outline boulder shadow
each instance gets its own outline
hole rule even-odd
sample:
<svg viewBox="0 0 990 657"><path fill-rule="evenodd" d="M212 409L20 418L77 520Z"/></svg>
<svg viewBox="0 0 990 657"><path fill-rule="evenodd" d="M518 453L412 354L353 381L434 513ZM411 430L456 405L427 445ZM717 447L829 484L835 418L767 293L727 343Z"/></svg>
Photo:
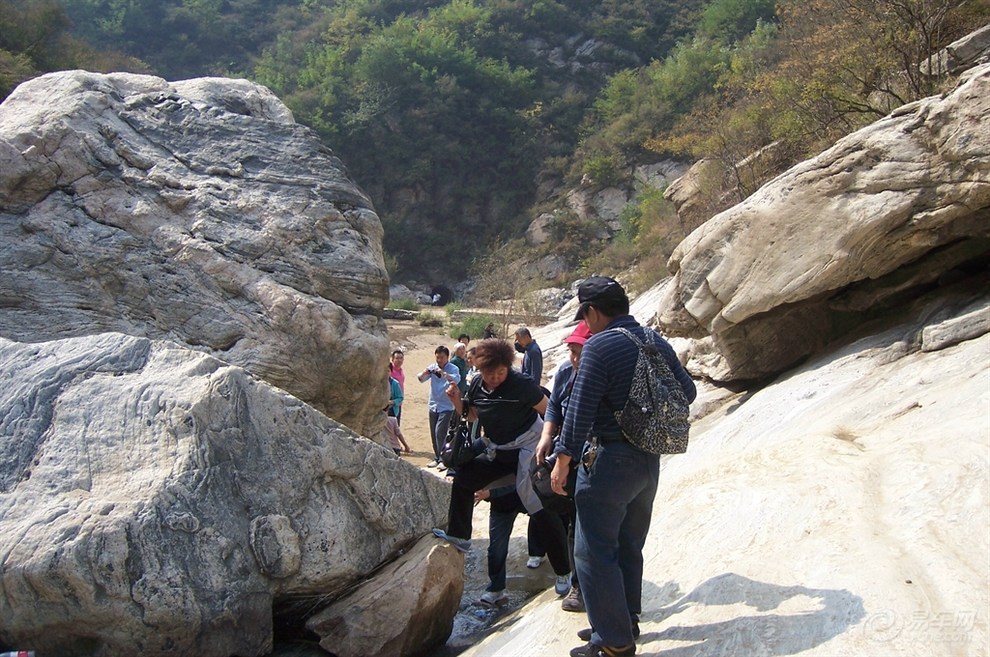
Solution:
<svg viewBox="0 0 990 657"><path fill-rule="evenodd" d="M657 588L655 597L644 592L644 598L665 606L644 609L642 620L656 623L667 622L694 606L726 606L745 605L757 612L778 611L774 613L753 613L697 625L672 625L661 631L645 633L640 637L641 641L685 642L682 646L649 653L663 657L724 657L728 655L792 655L818 646L841 634L861 621L865 615L862 598L846 590L816 589L800 586L783 586L757 581L732 573L727 573L707 580L688 594L670 602L671 598L679 594L679 587L672 583ZM727 616L735 610L726 609Z"/></svg>

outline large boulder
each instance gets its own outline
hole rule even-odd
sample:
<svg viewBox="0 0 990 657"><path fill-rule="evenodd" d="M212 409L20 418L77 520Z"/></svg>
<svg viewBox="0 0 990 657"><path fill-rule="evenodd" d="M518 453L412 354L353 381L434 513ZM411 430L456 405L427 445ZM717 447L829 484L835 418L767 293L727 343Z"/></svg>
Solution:
<svg viewBox="0 0 990 657"><path fill-rule="evenodd" d="M312 131L295 123L289 110L265 88L242 80L202 79L171 83L152 76L71 71L45 75L20 85L0 107L0 335L19 341L37 341L111 331L179 342L221 357L286 390L357 431L373 435L380 426L386 391L387 331L380 314L388 298L388 282L381 251L382 228L367 196L349 179L343 165Z"/></svg>
<svg viewBox="0 0 990 657"><path fill-rule="evenodd" d="M305 627L320 637L320 645L336 657L405 657L422 653L422 646L442 645L450 636L463 593L465 561L464 554L431 535L423 538L406 553L382 569L366 582L311 617Z"/></svg>
<svg viewBox="0 0 990 657"><path fill-rule="evenodd" d="M843 139L822 154L788 170L740 204L721 213L691 233L675 250L668 266L674 274L666 289L659 318L668 333L698 337L710 336L717 356L700 373L717 380L758 379L780 372L847 330L936 286L952 282L980 290L985 289L990 234L990 65L969 70L951 93L907 105L887 117Z"/></svg>
<svg viewBox="0 0 990 657"><path fill-rule="evenodd" d="M221 360L171 343L113 333L27 345L0 339L0 430L0 564L0 645L34 649L41 655L245 657L270 653L273 639L273 609L309 596L314 600L336 597L445 519L449 488L443 481L397 458L390 450L363 438L290 395Z"/></svg>

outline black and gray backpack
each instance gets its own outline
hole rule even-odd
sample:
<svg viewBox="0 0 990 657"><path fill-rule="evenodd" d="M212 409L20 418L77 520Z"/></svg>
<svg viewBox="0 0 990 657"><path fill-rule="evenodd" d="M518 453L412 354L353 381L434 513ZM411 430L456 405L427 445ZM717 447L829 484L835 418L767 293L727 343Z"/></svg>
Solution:
<svg viewBox="0 0 990 657"><path fill-rule="evenodd" d="M627 402L622 410L615 413L615 417L627 440L638 448L655 455L684 453L687 448L690 425L689 418L689 402L682 388L656 344L656 335L650 328L644 328L646 335L653 338L646 344L625 328L615 328L637 345L638 355Z"/></svg>

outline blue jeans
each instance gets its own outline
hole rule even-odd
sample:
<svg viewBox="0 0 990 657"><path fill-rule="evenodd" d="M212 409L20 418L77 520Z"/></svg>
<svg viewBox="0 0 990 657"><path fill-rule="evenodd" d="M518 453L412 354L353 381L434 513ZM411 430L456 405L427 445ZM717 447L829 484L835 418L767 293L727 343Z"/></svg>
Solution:
<svg viewBox="0 0 990 657"><path fill-rule="evenodd" d="M647 454L624 441L603 443L589 472L580 465L575 496L577 519L575 538L575 561L589 620L593 628L592 643L603 646L620 647L633 644L631 617L641 612L643 561L642 552L651 522L652 508L658 485L659 457Z"/></svg>
<svg viewBox="0 0 990 657"><path fill-rule="evenodd" d="M433 445L435 460L439 461L440 453L447 436L449 426L453 419L454 411L438 411L429 410L429 418L431 437Z"/></svg>

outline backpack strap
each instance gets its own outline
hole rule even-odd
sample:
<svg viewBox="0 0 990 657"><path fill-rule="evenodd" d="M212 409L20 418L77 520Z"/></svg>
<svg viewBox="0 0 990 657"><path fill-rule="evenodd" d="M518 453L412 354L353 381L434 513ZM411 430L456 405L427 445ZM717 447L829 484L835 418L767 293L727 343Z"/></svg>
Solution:
<svg viewBox="0 0 990 657"><path fill-rule="evenodd" d="M623 327L616 327L609 330L615 331L624 335L634 343L638 348L642 348L645 344L629 330ZM644 331L651 330L644 326Z"/></svg>
<svg viewBox="0 0 990 657"><path fill-rule="evenodd" d="M657 340L660 336L654 329L646 326L642 326L646 340L645 342L636 337L636 335L627 329L622 327L616 327L608 330L618 332L624 335L635 343L639 347L643 347L648 343L657 348L659 347Z"/></svg>

